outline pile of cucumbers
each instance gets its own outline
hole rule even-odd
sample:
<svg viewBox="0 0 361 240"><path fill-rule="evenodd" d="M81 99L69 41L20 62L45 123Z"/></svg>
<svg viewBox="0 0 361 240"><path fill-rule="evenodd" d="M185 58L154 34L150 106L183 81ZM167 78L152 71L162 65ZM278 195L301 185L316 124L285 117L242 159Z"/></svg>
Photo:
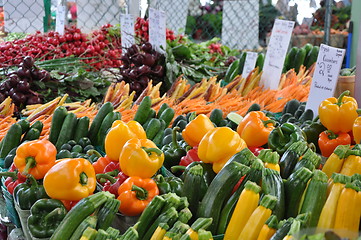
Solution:
<svg viewBox="0 0 361 240"><path fill-rule="evenodd" d="M319 48L318 46L313 46L312 44L308 43L302 47L300 48L296 47L292 47L286 56L284 64L283 72L287 72L288 70L293 69L298 73L301 66L301 65L305 65L306 69L310 68L311 65L316 62L318 56Z"/></svg>

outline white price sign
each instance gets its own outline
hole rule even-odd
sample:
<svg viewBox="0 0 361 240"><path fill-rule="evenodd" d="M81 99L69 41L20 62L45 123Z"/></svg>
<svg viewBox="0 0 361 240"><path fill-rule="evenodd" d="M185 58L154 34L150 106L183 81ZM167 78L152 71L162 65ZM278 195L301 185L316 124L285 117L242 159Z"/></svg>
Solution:
<svg viewBox="0 0 361 240"><path fill-rule="evenodd" d="M309 95L306 106L306 109L310 109L313 110L314 114L318 116L318 108L320 104L323 100L328 98L333 97L341 67L345 53L345 49L340 49L321 44L312 81Z"/></svg>
<svg viewBox="0 0 361 240"><path fill-rule="evenodd" d="M121 20L120 18L121 26L121 37L122 47L124 48L128 48L135 43L135 39L134 20L134 16L130 14L121 14Z"/></svg>
<svg viewBox="0 0 361 240"><path fill-rule="evenodd" d="M149 8L149 41L157 51L161 52L165 52L164 51L166 47L166 13L163 11L158 10L153 8ZM161 49L163 48L164 50Z"/></svg>
<svg viewBox="0 0 361 240"><path fill-rule="evenodd" d="M56 12L56 26L55 31L62 35L64 34L65 25L66 13L66 6L62 5L58 5Z"/></svg>
<svg viewBox="0 0 361 240"><path fill-rule="evenodd" d="M282 20L276 19L273 27L265 59L261 81L265 88L276 89L278 88L279 83L283 68L284 62L291 37L295 22L293 21Z"/></svg>
<svg viewBox="0 0 361 240"><path fill-rule="evenodd" d="M245 63L243 69L242 75L245 79L249 74L255 67L256 62L257 60L258 54L254 52L247 52L246 55Z"/></svg>

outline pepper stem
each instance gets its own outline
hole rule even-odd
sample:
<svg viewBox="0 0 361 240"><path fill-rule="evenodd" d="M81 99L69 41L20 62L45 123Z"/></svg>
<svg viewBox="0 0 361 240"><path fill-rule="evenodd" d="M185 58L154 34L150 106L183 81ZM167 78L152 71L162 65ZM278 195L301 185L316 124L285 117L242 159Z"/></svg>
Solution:
<svg viewBox="0 0 361 240"><path fill-rule="evenodd" d="M101 157L103 156L99 153L99 152L94 149L91 149L86 152L86 153L88 156L95 155L100 158Z"/></svg>
<svg viewBox="0 0 361 240"><path fill-rule="evenodd" d="M17 173L15 172L0 172L0 177L4 176L5 177L10 177L14 180L18 179L17 178Z"/></svg>
<svg viewBox="0 0 361 240"><path fill-rule="evenodd" d="M337 104L339 107L342 103L342 100L344 96L349 96L350 95L350 91L348 90L345 91L339 96Z"/></svg>
<svg viewBox="0 0 361 240"><path fill-rule="evenodd" d="M358 109L356 110L357 114L361 114L361 109Z"/></svg>
<svg viewBox="0 0 361 240"><path fill-rule="evenodd" d="M143 188L139 187L135 185L132 185L132 189L131 190L136 192L136 197L140 200L146 200L148 197L148 191Z"/></svg>
<svg viewBox="0 0 361 240"><path fill-rule="evenodd" d="M30 169L35 167L37 164L35 158L31 156L25 158L26 165L23 172L24 175L28 174Z"/></svg>
<svg viewBox="0 0 361 240"><path fill-rule="evenodd" d="M96 178L99 179L104 179L108 180L111 184L114 184L116 181L117 180L113 177L107 174L103 173L104 174L96 174Z"/></svg>
<svg viewBox="0 0 361 240"><path fill-rule="evenodd" d="M280 136L280 138L284 139L285 137L283 132L280 126L279 128L278 126L277 131Z"/></svg>
<svg viewBox="0 0 361 240"><path fill-rule="evenodd" d="M177 165L176 166L172 166L171 168L171 172L176 173L174 172L183 171L187 168L185 166Z"/></svg>
<svg viewBox="0 0 361 240"><path fill-rule="evenodd" d="M173 127L172 134L172 142L173 148L177 148L176 149L180 148L178 143L177 140L177 133L180 128L179 127L175 127L174 129Z"/></svg>
<svg viewBox="0 0 361 240"><path fill-rule="evenodd" d="M335 139L339 136L338 135L334 133L334 132L330 130L326 130L326 132L328 136L328 137L330 140Z"/></svg>
<svg viewBox="0 0 361 240"><path fill-rule="evenodd" d="M262 121L265 127L267 128L267 126L269 123L273 123L271 124L276 125L276 122L275 121L270 119L271 120Z"/></svg>
<svg viewBox="0 0 361 240"><path fill-rule="evenodd" d="M31 185L37 187L38 185L37 181L33 175L28 174L27 177L28 180L30 181Z"/></svg>
<svg viewBox="0 0 361 240"><path fill-rule="evenodd" d="M151 155L152 152L156 153L157 155L161 155L163 153L160 149L156 148L148 148L142 147L143 150L149 155Z"/></svg>
<svg viewBox="0 0 361 240"><path fill-rule="evenodd" d="M79 181L82 186L83 184L83 186L87 184L88 182L88 177L85 172L83 172L79 175L80 177L80 181Z"/></svg>
<svg viewBox="0 0 361 240"><path fill-rule="evenodd" d="M54 221L51 219L54 218L59 215L60 211L61 213L61 208L56 208L53 210L44 217L44 222L46 223L50 221Z"/></svg>

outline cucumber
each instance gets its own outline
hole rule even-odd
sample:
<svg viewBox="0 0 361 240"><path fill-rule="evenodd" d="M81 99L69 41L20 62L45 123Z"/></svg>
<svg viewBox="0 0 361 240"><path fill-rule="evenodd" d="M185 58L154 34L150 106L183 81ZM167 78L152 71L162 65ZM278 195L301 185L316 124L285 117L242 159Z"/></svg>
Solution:
<svg viewBox="0 0 361 240"><path fill-rule="evenodd" d="M288 101L284 107L282 112L282 116L283 115L287 113L290 113L293 117L295 113L300 106L300 102L296 99L291 99L293 100Z"/></svg>
<svg viewBox="0 0 361 240"><path fill-rule="evenodd" d="M295 64L294 66L296 73L298 73L300 69L301 65L303 65L304 62L306 57L306 50L304 48L300 48L295 57L294 64Z"/></svg>
<svg viewBox="0 0 361 240"><path fill-rule="evenodd" d="M229 112L231 113L227 114L227 119L228 119L234 123L237 124L238 127L239 123L243 120L243 117L240 115L234 112Z"/></svg>
<svg viewBox="0 0 361 240"><path fill-rule="evenodd" d="M96 142L96 140L98 133L100 127L106 115L114 110L113 104L109 102L105 102L99 110L92 122L90 126L88 136L92 143Z"/></svg>
<svg viewBox="0 0 361 240"><path fill-rule="evenodd" d="M30 129L34 128L39 130L40 134L41 133L43 128L43 123L41 121L37 121L31 125L30 128Z"/></svg>
<svg viewBox="0 0 361 240"><path fill-rule="evenodd" d="M73 139L77 142L83 137L89 136L88 135L89 125L90 121L89 117L85 116L80 118L79 118L77 123Z"/></svg>
<svg viewBox="0 0 361 240"><path fill-rule="evenodd" d="M147 97L144 97L139 106L133 120L137 121L138 122L142 125L146 122L151 111L151 99L149 96L145 96Z"/></svg>
<svg viewBox="0 0 361 240"><path fill-rule="evenodd" d="M66 108L63 106L61 106L56 108L53 114L52 119L49 137L49 141L53 143L54 144L56 144L63 122L68 112Z"/></svg>
<svg viewBox="0 0 361 240"><path fill-rule="evenodd" d="M21 142L34 140L39 139L41 132L36 128L30 128L29 131L27 131L23 137L21 141Z"/></svg>
<svg viewBox="0 0 361 240"><path fill-rule="evenodd" d="M165 121L161 119L160 121L161 125L159 131L155 136L153 139L153 142L159 147L161 146L164 135L164 131L166 127Z"/></svg>
<svg viewBox="0 0 361 240"><path fill-rule="evenodd" d="M295 64L294 65L295 58L298 52L298 48L296 47L292 47L288 54L287 55L287 62L284 63L286 70L287 71L293 68L294 68Z"/></svg>
<svg viewBox="0 0 361 240"><path fill-rule="evenodd" d="M72 136L74 132L77 122L77 118L75 114L70 112L71 113L68 113L61 128L60 135L59 133L58 139L55 145L58 151L60 149L62 145L72 139Z"/></svg>
<svg viewBox="0 0 361 240"><path fill-rule="evenodd" d="M262 71L263 69L264 62L265 58L265 55L262 53L260 53L257 58L256 63L256 67L259 67L259 71Z"/></svg>
<svg viewBox="0 0 361 240"><path fill-rule="evenodd" d="M169 108L170 108L168 104L167 103L163 103L160 108L157 114L157 118L159 118L163 112L164 111Z"/></svg>
<svg viewBox="0 0 361 240"><path fill-rule="evenodd" d="M122 119L119 112L115 112L111 111L113 112L109 112L103 120L100 126L95 143L93 143L93 145L102 147L100 148L103 149L104 149L104 144L105 138L109 129L110 129L114 121Z"/></svg>
<svg viewBox="0 0 361 240"><path fill-rule="evenodd" d="M146 129L146 135L148 139L152 140L157 134L160 130L161 126L161 122L160 120L156 118L152 118L149 123Z"/></svg>
<svg viewBox="0 0 361 240"><path fill-rule="evenodd" d="M312 44L308 43L303 46L303 47L306 51L306 57L311 50L312 50L313 46Z"/></svg>
<svg viewBox="0 0 361 240"><path fill-rule="evenodd" d="M220 214L224 203L230 195L234 187L239 180L249 168L246 166L237 162L233 161L224 167L222 169L216 176L208 187L207 191L200 204L197 213L197 218L201 217L204 218L212 218L213 221L209 229L214 235L216 233L219 221Z"/></svg>
<svg viewBox="0 0 361 240"><path fill-rule="evenodd" d="M249 112L254 111L260 111L261 110L261 106L257 103L253 103L249 108L246 113L246 116Z"/></svg>
<svg viewBox="0 0 361 240"><path fill-rule="evenodd" d="M165 124L165 127L169 127L170 124L173 119L175 114L175 110L172 108L167 108L167 109L163 111L159 118L160 120L164 120Z"/></svg>
<svg viewBox="0 0 361 240"><path fill-rule="evenodd" d="M247 54L246 52L243 52L240 58L238 71L238 75L242 74L243 72L243 70ZM248 76L244 76L242 77L246 77Z"/></svg>
<svg viewBox="0 0 361 240"><path fill-rule="evenodd" d="M12 124L2 141L2 143L0 151L0 158L4 159L12 149L18 146L19 146L22 134L22 130L21 125L17 124L19 123L15 123L13 124Z"/></svg>
<svg viewBox="0 0 361 240"><path fill-rule="evenodd" d="M317 59L319 51L319 46L314 46L311 50L307 55L305 59L304 64L306 67L307 70L311 65L317 61Z"/></svg>
<svg viewBox="0 0 361 240"><path fill-rule="evenodd" d="M238 60L233 61L229 66L227 69L224 79L225 82L228 83L232 81L237 74L238 76L239 69L240 59L236 59Z"/></svg>
<svg viewBox="0 0 361 240"><path fill-rule="evenodd" d="M185 121L186 125L187 124L187 120L186 116L182 115L178 115L174 120L172 124L172 128L175 128L173 127L177 126L178 122L181 121Z"/></svg>
<svg viewBox="0 0 361 240"><path fill-rule="evenodd" d="M223 119L223 111L220 109L213 109L211 113L209 118L212 122L218 126L219 124Z"/></svg>
<svg viewBox="0 0 361 240"><path fill-rule="evenodd" d="M17 122L21 127L22 129L22 134L26 133L29 129L30 127L30 123L27 119L23 119Z"/></svg>

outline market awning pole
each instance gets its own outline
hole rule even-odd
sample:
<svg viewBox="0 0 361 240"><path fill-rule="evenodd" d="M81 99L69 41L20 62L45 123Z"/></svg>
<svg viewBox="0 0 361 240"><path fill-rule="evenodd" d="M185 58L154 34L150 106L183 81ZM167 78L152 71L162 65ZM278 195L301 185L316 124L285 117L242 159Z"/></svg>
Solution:
<svg viewBox="0 0 361 240"><path fill-rule="evenodd" d="M329 45L330 39L330 32L331 24L332 4L332 0L326 0L326 2L325 9L326 7L325 16L324 33L324 43L327 45Z"/></svg>

